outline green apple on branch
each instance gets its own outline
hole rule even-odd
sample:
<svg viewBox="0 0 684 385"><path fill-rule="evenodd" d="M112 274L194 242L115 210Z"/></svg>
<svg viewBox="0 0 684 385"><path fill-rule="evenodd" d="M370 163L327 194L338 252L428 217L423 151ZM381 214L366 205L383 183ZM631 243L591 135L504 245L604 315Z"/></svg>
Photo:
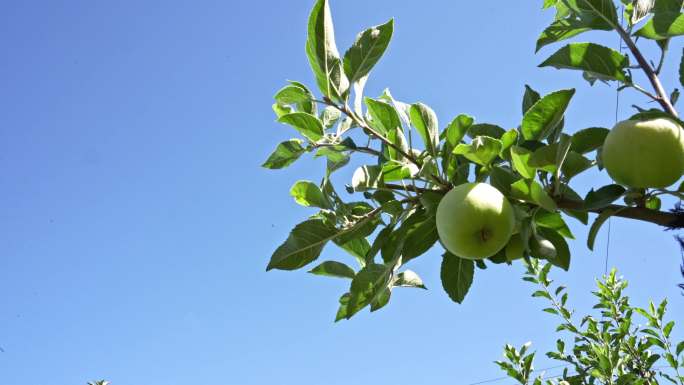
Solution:
<svg viewBox="0 0 684 385"><path fill-rule="evenodd" d="M661 108L640 111L609 131L607 121L590 128L574 127L572 118L565 113L577 90L562 88L544 95L525 85L519 126L507 129L491 122L477 122L473 116L457 112L443 124L426 103L397 101L388 89L376 98L363 93L371 71L388 47L394 31L394 20L363 30L342 56L336 46L329 0L316 0L309 17L306 51L318 89L316 93L302 83L291 81L276 93L273 108L279 122L291 127L298 136L278 144L262 167L283 170L307 153L326 161L321 181L298 180L290 191L296 203L317 211L295 227L271 257L267 269L293 270L312 265L333 244L356 261L353 268L347 261L321 260L308 271L312 274L349 280L349 289L340 297L336 320L348 319L368 306L372 312L387 305L396 287L426 288L418 274L405 266L431 249L444 246L440 276L444 290L453 301L462 302L472 284L476 268L483 270L489 263L510 264L523 257L527 262L543 260L563 269L570 269L571 254L566 240L574 238L565 220L576 220L589 226L587 246L591 249L602 225L612 216L648 222L665 228L684 228L684 214L660 209L664 194L682 199L683 188L669 189L684 173L684 136L675 106L677 91L667 92L659 77L671 39L684 34L682 0L656 0L652 9L624 0L624 23L613 0L545 0L542 7L556 9L554 20L537 38L536 51L551 44L564 44L538 66L579 71L591 86L598 82L614 85L619 91L634 90ZM590 30L616 33L628 50L627 55L597 43L565 41ZM594 187L583 196L573 188L573 178L589 170L604 170L617 183ZM352 157L363 163L341 189L335 182ZM651 62L642 54L640 44L659 47L660 57ZM684 82L684 60L679 73Z"/></svg>

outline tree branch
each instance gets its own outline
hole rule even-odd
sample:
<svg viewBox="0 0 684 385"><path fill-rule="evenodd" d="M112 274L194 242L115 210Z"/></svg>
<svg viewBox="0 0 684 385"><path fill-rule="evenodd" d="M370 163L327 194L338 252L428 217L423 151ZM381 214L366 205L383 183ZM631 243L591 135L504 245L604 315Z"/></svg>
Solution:
<svg viewBox="0 0 684 385"><path fill-rule="evenodd" d="M662 107L665 111L678 118L678 113L672 104L667 93L661 83L656 72L648 62L624 28L620 25L616 25L616 30L631 52L648 78L657 94L657 98L655 99Z"/></svg>
<svg viewBox="0 0 684 385"><path fill-rule="evenodd" d="M606 210L611 210L615 212L614 216L643 221L652 223L669 228L680 228L684 227L684 214L679 212L666 212L640 207L632 207L620 205L610 205L601 209L596 209L588 210L584 209L581 202L574 201L561 198L556 202L559 208L582 211L586 211L599 214Z"/></svg>

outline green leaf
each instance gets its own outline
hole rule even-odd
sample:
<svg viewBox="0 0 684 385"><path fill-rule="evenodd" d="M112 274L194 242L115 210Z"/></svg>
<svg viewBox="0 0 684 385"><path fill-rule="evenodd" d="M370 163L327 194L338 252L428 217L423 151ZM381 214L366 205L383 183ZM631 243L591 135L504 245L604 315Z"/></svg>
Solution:
<svg viewBox="0 0 684 385"><path fill-rule="evenodd" d="M397 180L409 179L414 177L418 174L419 170L415 164L407 162L389 161L382 165L382 179L384 182L399 181Z"/></svg>
<svg viewBox="0 0 684 385"><path fill-rule="evenodd" d="M279 118L284 115L291 113L294 111L292 107L288 105L282 105L278 103L273 103L272 108L275 113L277 118Z"/></svg>
<svg viewBox="0 0 684 385"><path fill-rule="evenodd" d="M535 176L535 168L529 164L532 153L527 149L523 147L517 146L512 146L510 151L511 155L512 164L514 168L523 178L528 179L533 179Z"/></svg>
<svg viewBox="0 0 684 385"><path fill-rule="evenodd" d="M346 278L353 279L356 273L353 269L346 265L342 263L335 261L325 261L308 272L316 275L324 276L340 278Z"/></svg>
<svg viewBox="0 0 684 385"><path fill-rule="evenodd" d="M684 341L682 341L678 343L676 347L676 355L679 356L684 350Z"/></svg>
<svg viewBox="0 0 684 385"><path fill-rule="evenodd" d="M484 166L489 165L500 153L503 145L500 140L486 136L479 136L474 138L470 144L458 144L453 151L453 154L462 155L471 161Z"/></svg>
<svg viewBox="0 0 684 385"><path fill-rule="evenodd" d="M360 238L356 238L349 240L345 243L341 243L337 238L333 241L340 247L355 258L360 265L362 267L366 265L366 257L371 247L368 241L365 237Z"/></svg>
<svg viewBox="0 0 684 385"><path fill-rule="evenodd" d="M532 154L529 159L528 164L532 167L543 170L548 172L553 173L557 170L557 155L559 148L558 144L554 144L550 145L542 146L536 149Z"/></svg>
<svg viewBox="0 0 684 385"><path fill-rule="evenodd" d="M528 109L524 115L521 127L521 132L526 140L538 140L543 139L552 133L562 120L566 109L575 91L574 89L566 89L557 91L544 96Z"/></svg>
<svg viewBox="0 0 684 385"><path fill-rule="evenodd" d="M537 226L548 228L553 230L564 237L574 239L574 237L561 215L557 212L550 212L543 210L538 210L534 217L534 220Z"/></svg>
<svg viewBox="0 0 684 385"><path fill-rule="evenodd" d="M560 49L538 66L543 67L550 66L559 69L569 69L586 71L592 76L602 80L617 80L623 82L628 82L629 80L625 71L629 64L628 58L619 52L604 46L592 43L571 43Z"/></svg>
<svg viewBox="0 0 684 385"><path fill-rule="evenodd" d="M308 24L308 33L306 47L306 52L320 90L325 95L332 99L336 99L342 102L349 88L349 82L343 70L343 65L338 52L335 41L334 30L329 4L327 0L317 0L310 14Z"/></svg>
<svg viewBox="0 0 684 385"><path fill-rule="evenodd" d="M604 208L622 196L626 191L624 187L616 184L610 184L602 187L595 191L594 189L590 190L585 198L585 204L584 206L586 210L591 210Z"/></svg>
<svg viewBox="0 0 684 385"><path fill-rule="evenodd" d="M547 193L540 184L533 180L520 180L511 185L511 195L513 198L536 204L548 211L552 212L556 211L557 207L554 201Z"/></svg>
<svg viewBox="0 0 684 385"><path fill-rule="evenodd" d="M502 127L492 124L482 123L472 125L468 131L468 135L472 138L479 136L488 136L493 138L500 139L506 131Z"/></svg>
<svg viewBox="0 0 684 385"><path fill-rule="evenodd" d="M445 251L442 262L440 275L443 288L452 300L458 303L462 303L473 282L474 270L474 262L471 260L460 258Z"/></svg>
<svg viewBox="0 0 684 385"><path fill-rule="evenodd" d="M498 166L493 166L490 175L490 184L496 188L500 191L505 195L510 195L511 185L520 179L510 169Z"/></svg>
<svg viewBox="0 0 684 385"><path fill-rule="evenodd" d="M576 132L572 136L572 144L570 149L580 154L585 154L593 151L602 146L604 141L610 130L606 128L598 127L591 127Z"/></svg>
<svg viewBox="0 0 684 385"><path fill-rule="evenodd" d="M287 124L293 127L304 136L314 142L322 138L324 133L324 128L323 124L319 118L313 115L303 112L294 112L282 116L277 120L281 123Z"/></svg>
<svg viewBox="0 0 684 385"><path fill-rule="evenodd" d="M525 92L523 98L522 107L522 111L523 115L541 98L540 94L529 86L530 85L525 85Z"/></svg>
<svg viewBox="0 0 684 385"><path fill-rule="evenodd" d="M344 71L352 84L362 78L367 76L371 70L383 55L389 44L392 37L394 23L392 18L387 23L372 27L360 33L351 47L346 52L344 56Z"/></svg>
<svg viewBox="0 0 684 385"><path fill-rule="evenodd" d="M309 181L301 180L295 183L290 190L290 194L295 200L299 204L306 207L317 207L326 209L331 207L330 204L319 187L315 184Z"/></svg>
<svg viewBox="0 0 684 385"><path fill-rule="evenodd" d="M373 99L366 97L365 101L369 114L371 115L373 128L374 128L384 135L393 130L401 127L401 122L398 113L392 105L383 101Z"/></svg>
<svg viewBox="0 0 684 385"><path fill-rule="evenodd" d="M587 158L575 152L571 151L567 154L561 170L567 181L570 179L593 166L593 162Z"/></svg>
<svg viewBox="0 0 684 385"><path fill-rule="evenodd" d="M677 36L684 35L684 14L681 13L682 3L678 0L657 0L653 12L653 17L640 29L634 33L634 35L654 40L662 40Z"/></svg>
<svg viewBox="0 0 684 385"><path fill-rule="evenodd" d="M555 249L555 256L552 258L547 258L551 263L567 271L570 265L570 251L566 241L561 234L557 231L549 228L539 227L538 232L541 236L551 242Z"/></svg>
<svg viewBox="0 0 684 385"><path fill-rule="evenodd" d="M263 164L262 167L270 169L281 169L287 167L298 159L306 150L306 149L301 146L302 141L299 139L291 139L280 143Z"/></svg>
<svg viewBox="0 0 684 385"><path fill-rule="evenodd" d="M291 82L291 84L284 87L277 92L274 97L278 104L283 105L288 105L295 104L301 112L305 112L311 114L316 114L316 105L313 99L313 94L309 91L307 87L300 83L296 82Z"/></svg>
<svg viewBox="0 0 684 385"><path fill-rule="evenodd" d="M518 131L514 129L511 129L502 135L500 139L502 143L502 147L501 154L502 158L506 150L516 143L518 138Z"/></svg>
<svg viewBox="0 0 684 385"><path fill-rule="evenodd" d="M611 30L614 28L604 20L592 13L584 12L565 18L556 20L541 33L537 40L536 47L536 51L549 44L568 39L590 30Z"/></svg>
<svg viewBox="0 0 684 385"><path fill-rule="evenodd" d="M618 20L616 8L612 0L567 0L563 2L571 10L579 14L592 14L596 17L603 19L607 24L613 26L618 25Z"/></svg>
<svg viewBox="0 0 684 385"><path fill-rule="evenodd" d="M358 272L353 279L351 284L350 291L349 301L347 305L347 313L345 318L349 319L355 314L369 304L375 299L382 294L388 283L390 276L390 270L383 265L373 264L369 264Z"/></svg>
<svg viewBox="0 0 684 385"><path fill-rule="evenodd" d="M600 213L593 223L590 229L588 234L587 245L589 249L593 251L596 236L597 236L598 232L605 221L617 212L610 209L606 209Z"/></svg>
<svg viewBox="0 0 684 385"><path fill-rule="evenodd" d="M411 287L416 288L427 289L422 280L416 273L410 270L406 270L398 274L392 286L399 287Z"/></svg>
<svg viewBox="0 0 684 385"><path fill-rule="evenodd" d="M369 189L377 188L380 184L382 180L382 168L379 166L362 166L357 168L352 177L352 187L354 191L365 191Z"/></svg>
<svg viewBox="0 0 684 385"><path fill-rule="evenodd" d="M328 106L322 111L320 118L325 128L330 128L339 120L341 116L341 111L336 107L332 106Z"/></svg>
<svg viewBox="0 0 684 385"><path fill-rule="evenodd" d="M405 263L427 252L438 240L438 236L435 219L434 215L426 212L422 217L422 220L414 222L402 227L401 230L405 232L406 236L402 253L402 263Z"/></svg>
<svg viewBox="0 0 684 385"><path fill-rule="evenodd" d="M445 130L445 140L452 148L457 146L466 134L470 128L473 124L474 120L471 116L460 114L449 124Z"/></svg>
<svg viewBox="0 0 684 385"><path fill-rule="evenodd" d="M289 270L293 270L298 269L317 259L327 242L334 238L338 235L338 230L319 219L311 219L297 225L291 232L286 240L273 254L267 267L267 271L272 269Z"/></svg>
<svg viewBox="0 0 684 385"><path fill-rule="evenodd" d="M424 104L422 103L415 103L410 108L410 118L412 125L416 128L424 143L429 154L436 156L439 142L438 121L437 117L433 110Z"/></svg>
<svg viewBox="0 0 684 385"><path fill-rule="evenodd" d="M683 48L682 55L680 60L679 71L679 78L680 86L681 84L684 88L684 50Z"/></svg>

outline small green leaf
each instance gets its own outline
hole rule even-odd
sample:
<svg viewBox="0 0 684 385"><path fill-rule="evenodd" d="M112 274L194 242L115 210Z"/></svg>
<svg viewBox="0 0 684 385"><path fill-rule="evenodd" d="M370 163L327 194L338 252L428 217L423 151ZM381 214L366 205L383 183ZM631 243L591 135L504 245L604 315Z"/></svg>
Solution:
<svg viewBox="0 0 684 385"><path fill-rule="evenodd" d="M525 85L525 92L523 98L522 107L522 111L523 115L541 98L540 94L529 86L530 85Z"/></svg>
<svg viewBox="0 0 684 385"><path fill-rule="evenodd" d="M392 18L387 23L372 27L360 33L351 47L346 52L344 56L344 70L346 75L351 83L355 83L360 79L367 76L371 70L383 55L389 44L392 37L394 23Z"/></svg>
<svg viewBox="0 0 684 385"><path fill-rule="evenodd" d="M584 12L572 16L568 18L557 19L541 33L537 40L536 51L549 44L568 39L590 30L611 30L614 28L601 18L593 14Z"/></svg>
<svg viewBox="0 0 684 385"><path fill-rule="evenodd" d="M406 236L402 253L403 258L401 262L405 263L427 252L438 240L438 236L435 219L434 215L426 212L421 221L411 223L407 226L402 226L401 230L405 232Z"/></svg>
<svg viewBox="0 0 684 385"><path fill-rule="evenodd" d="M514 168L523 178L528 179L533 179L535 176L535 168L529 164L532 153L527 149L523 147L517 146L512 146L510 151L512 163Z"/></svg>
<svg viewBox="0 0 684 385"><path fill-rule="evenodd" d="M492 124L482 123L480 124L475 124L471 126L467 133L469 137L474 138L478 136L488 136L493 138L500 139L506 131L502 127Z"/></svg>
<svg viewBox="0 0 684 385"><path fill-rule="evenodd" d="M319 118L313 115L303 112L295 112L281 116L278 120L281 123L287 124L293 127L304 136L314 142L322 138L324 133L324 128L323 124Z"/></svg>
<svg viewBox="0 0 684 385"><path fill-rule="evenodd" d="M559 234L567 238L574 239L574 237L571 232L567 225L560 214L556 212L550 212L543 210L538 210L534 217L534 221L538 226L548 228L554 230Z"/></svg>
<svg viewBox="0 0 684 385"><path fill-rule="evenodd" d="M308 31L306 47L306 52L320 90L325 96L342 101L349 88L349 81L344 73L342 61L339 56L335 40L333 23L328 1L326 0L317 0L310 14L308 24Z"/></svg>
<svg viewBox="0 0 684 385"><path fill-rule="evenodd" d="M574 88L573 89L561 90L546 95L529 108L524 115L521 127L521 132L526 140L538 140L543 139L550 135L560 123L569 103L575 92Z"/></svg>
<svg viewBox="0 0 684 385"><path fill-rule="evenodd" d="M437 116L432 109L422 103L416 103L411 106L410 111L410 119L412 124L416 129L421 137L429 154L436 156L439 142L439 128Z"/></svg>
<svg viewBox="0 0 684 385"><path fill-rule="evenodd" d="M585 71L596 78L603 80L617 80L623 82L629 82L625 71L629 64L628 58L619 52L604 46L592 43L571 43L560 49L538 66L541 67L550 66L559 69L569 69Z"/></svg>
<svg viewBox="0 0 684 385"><path fill-rule="evenodd" d="M580 154L585 154L593 151L602 146L610 130L602 127L591 127L576 132L572 136L572 144L570 149Z"/></svg>
<svg viewBox="0 0 684 385"><path fill-rule="evenodd" d="M287 141L281 142L262 165L262 167L270 169L281 169L287 167L298 159L306 150L301 145L302 141L299 139L291 139Z"/></svg>
<svg viewBox="0 0 684 385"><path fill-rule="evenodd" d="M333 106L328 106L322 111L320 118L326 128L330 128L341 118L341 113L339 109Z"/></svg>
<svg viewBox="0 0 684 385"><path fill-rule="evenodd" d="M474 261L461 258L446 252L443 256L440 273L442 285L444 289L452 300L458 303L462 303L473 282L474 270Z"/></svg>
<svg viewBox="0 0 684 385"><path fill-rule="evenodd" d="M676 347L676 355L679 356L684 350L684 341L682 341L678 343Z"/></svg>
<svg viewBox="0 0 684 385"><path fill-rule="evenodd" d="M650 198L649 196L645 203L645 207L652 210L660 210L661 206L661 199L656 196L651 196Z"/></svg>
<svg viewBox="0 0 684 385"><path fill-rule="evenodd" d="M682 55L680 60L679 71L679 76L680 86L681 84L684 88L684 50L683 48Z"/></svg>
<svg viewBox="0 0 684 385"><path fill-rule="evenodd" d="M415 164L407 162L389 161L382 165L382 179L384 182L388 182L401 180L413 178L418 174L419 170Z"/></svg>
<svg viewBox="0 0 684 385"><path fill-rule="evenodd" d="M396 110L391 104L381 101L369 98L365 98L365 102L372 119L372 126L382 134L385 135L392 130L399 128L401 128L401 123L400 118Z"/></svg>
<svg viewBox="0 0 684 385"><path fill-rule="evenodd" d="M355 314L369 304L379 296L382 295L384 290L387 286L391 270L387 269L384 265L373 264L369 264L358 272L353 279L351 284L350 291L349 301L347 305L347 313L345 318L349 319Z"/></svg>
<svg viewBox="0 0 684 385"><path fill-rule="evenodd" d="M318 258L326 243L337 236L338 230L319 219L311 219L297 225L291 232L286 240L273 254L267 267L267 271L272 269L289 270L294 270L304 266Z"/></svg>
<svg viewBox="0 0 684 385"><path fill-rule="evenodd" d="M355 238L342 243L338 239L334 239L334 242L340 247L355 258L361 267L364 267L366 264L366 257L371 247L367 239L365 237L361 238Z"/></svg>
<svg viewBox="0 0 684 385"><path fill-rule="evenodd" d="M290 190L290 194L295 200L299 204L306 207L317 207L326 209L331 207L330 204L319 187L310 181L300 180L295 183Z"/></svg>
<svg viewBox="0 0 684 385"><path fill-rule="evenodd" d="M634 33L634 35L654 40L663 40L677 36L684 35L684 14L681 13L681 3L675 6L678 8L670 9L659 9L657 3L663 3L667 1L660 0L656 2L656 8L653 9L654 15L644 26ZM674 1L671 3L675 3L679 1Z"/></svg>
<svg viewBox="0 0 684 385"><path fill-rule="evenodd" d="M510 169L499 166L493 166L490 175L490 184L496 188L500 191L505 195L510 195L511 185L521 179L513 173Z"/></svg>
<svg viewBox="0 0 684 385"><path fill-rule="evenodd" d="M470 144L458 144L453 151L453 154L462 155L471 161L486 167L500 154L503 145L500 140L486 136L479 136L474 138Z"/></svg>
<svg viewBox="0 0 684 385"><path fill-rule="evenodd" d="M547 258L551 263L567 271L570 265L570 251L566 241L565 240L558 231L548 228L540 227L538 230L539 235L545 238L553 244L555 251L555 256L552 258Z"/></svg>
<svg viewBox="0 0 684 385"><path fill-rule="evenodd" d="M362 166L357 168L352 177L352 187L354 191L364 191L378 187L382 180L382 168L379 166Z"/></svg>
<svg viewBox="0 0 684 385"><path fill-rule="evenodd" d="M503 134L500 139L502 143L502 147L501 154L502 158L506 150L516 143L518 138L518 131L514 129L512 129Z"/></svg>
<svg viewBox="0 0 684 385"><path fill-rule="evenodd" d="M571 151L567 155L565 161L562 166L562 172L566 179L569 180L575 176L588 169L592 167L593 165L592 161L585 157L575 152Z"/></svg>
<svg viewBox="0 0 684 385"><path fill-rule="evenodd" d="M355 275L354 270L348 266L342 263L335 261L325 261L308 272L316 275L324 276L340 278L346 278L353 279Z"/></svg>
<svg viewBox="0 0 684 385"><path fill-rule="evenodd" d="M607 206L622 196L626 191L624 187L616 184L612 184L601 187L597 190L590 190L585 199L585 209L588 210L600 209Z"/></svg>
<svg viewBox="0 0 684 385"><path fill-rule="evenodd" d="M536 204L548 211L552 212L556 211L557 207L554 201L547 193L540 184L533 180L520 180L511 185L511 195L513 198Z"/></svg>
<svg viewBox="0 0 684 385"><path fill-rule="evenodd" d="M394 286L399 287L411 287L416 288L427 289L422 280L416 273L410 270L406 270L398 274L393 284Z"/></svg>
<svg viewBox="0 0 684 385"><path fill-rule="evenodd" d="M447 127L445 130L445 137L446 141L452 148L457 146L466 134L472 125L473 125L474 119L470 116L462 114L456 117Z"/></svg>
<svg viewBox="0 0 684 385"><path fill-rule="evenodd" d="M595 240L598 233L601 227L606 220L616 213L616 210L606 209L600 213L592 225L589 231L587 242L588 248L593 251Z"/></svg>

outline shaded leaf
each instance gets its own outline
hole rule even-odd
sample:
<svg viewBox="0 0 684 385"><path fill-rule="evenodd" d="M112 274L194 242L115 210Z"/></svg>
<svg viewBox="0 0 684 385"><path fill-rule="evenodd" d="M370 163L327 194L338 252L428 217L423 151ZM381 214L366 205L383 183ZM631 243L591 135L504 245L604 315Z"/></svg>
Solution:
<svg viewBox="0 0 684 385"><path fill-rule="evenodd" d="M331 208L330 204L319 187L310 181L300 180L295 183L290 190L290 194L298 204L307 207Z"/></svg>
<svg viewBox="0 0 684 385"><path fill-rule="evenodd" d="M314 142L322 138L324 133L324 128L323 124L319 118L313 115L303 112L294 112L282 116L277 120L281 123L287 124L293 127L304 136Z"/></svg>
<svg viewBox="0 0 684 385"><path fill-rule="evenodd" d="M452 300L458 303L462 303L473 282L474 270L474 261L458 257L447 252L444 253L442 262L440 275L443 288Z"/></svg>
<svg viewBox="0 0 684 385"><path fill-rule="evenodd" d="M273 254L267 267L267 271L272 269L289 270L294 270L304 266L318 258L326 243L337 236L339 231L322 220L318 219L311 219L297 225L290 233L287 239Z"/></svg>
<svg viewBox="0 0 684 385"><path fill-rule="evenodd" d="M629 82L625 70L629 64L628 58L619 52L604 46L592 43L571 43L560 49L539 65L539 67L551 66L560 69L569 69L585 71L593 76L602 80L616 80L624 82Z"/></svg>
<svg viewBox="0 0 684 385"><path fill-rule="evenodd" d="M353 279L355 275L354 270L348 266L342 263L335 261L325 261L308 272L316 275L324 276L340 278L346 278Z"/></svg>
<svg viewBox="0 0 684 385"><path fill-rule="evenodd" d="M562 120L566 109L575 92L574 88L573 89L561 90L546 95L529 108L524 115L521 127L521 132L526 140L538 140L543 139L552 133Z"/></svg>
<svg viewBox="0 0 684 385"><path fill-rule="evenodd" d="M553 212L558 208L552 198L547 193L540 184L533 180L520 180L511 185L511 195L513 198L536 204L548 211Z"/></svg>
<svg viewBox="0 0 684 385"><path fill-rule="evenodd" d="M610 204L622 196L626 191L624 187L616 184L612 184L601 187L597 190L591 189L585 198L585 209L587 210L600 209Z"/></svg>
<svg viewBox="0 0 684 385"><path fill-rule="evenodd" d="M287 167L299 158L306 150L306 149L301 146L302 141L299 139L291 139L280 143L263 164L262 167L270 169L281 169Z"/></svg>
<svg viewBox="0 0 684 385"><path fill-rule="evenodd" d="M394 23L392 18L387 23L372 27L360 33L351 47L346 52L344 56L344 71L350 82L354 83L360 79L368 75L371 70L383 55L389 44L392 37Z"/></svg>
<svg viewBox="0 0 684 385"><path fill-rule="evenodd" d="M421 137L426 147L426 149L431 155L436 156L439 142L438 121L437 117L433 110L424 104L422 103L415 103L410 108L410 119L412 124L416 129Z"/></svg>

